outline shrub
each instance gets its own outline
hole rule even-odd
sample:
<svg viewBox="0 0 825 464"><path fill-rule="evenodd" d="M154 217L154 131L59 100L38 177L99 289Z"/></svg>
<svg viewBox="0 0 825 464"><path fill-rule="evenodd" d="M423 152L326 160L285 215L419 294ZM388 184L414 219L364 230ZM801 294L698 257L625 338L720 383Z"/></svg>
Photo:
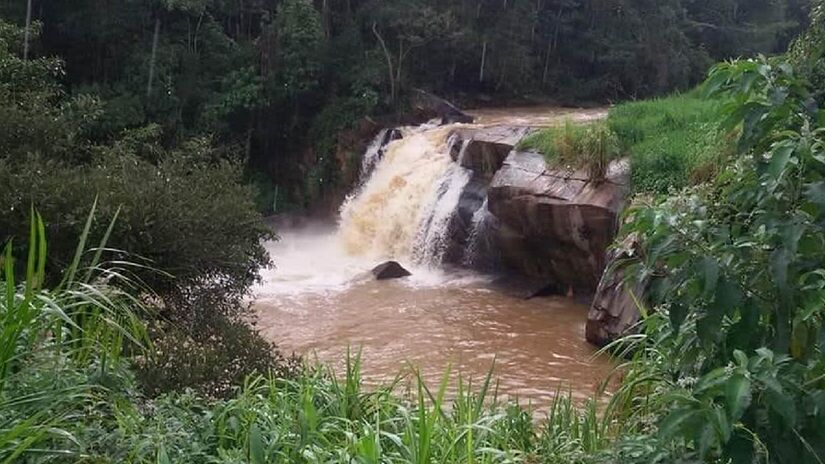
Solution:
<svg viewBox="0 0 825 464"><path fill-rule="evenodd" d="M263 338L248 322L220 318L195 332L183 329L165 321L157 321L150 332L154 344L146 355L136 360L135 369L146 393L152 396L171 391L195 390L202 397L212 399L231 397L249 376L271 374L279 378L291 378L298 372L299 362L297 358L284 358L274 345Z"/></svg>
<svg viewBox="0 0 825 464"><path fill-rule="evenodd" d="M118 366L125 347L139 347L146 343L145 330L133 311L141 309L136 301L113 284L119 281L121 287L131 285L117 269L110 268L101 260L107 243L108 234L93 249L86 244L94 208L88 218L71 264L66 268L60 283L52 288L44 287L47 249L45 229L39 215L32 214L26 249L27 261L21 266L23 279L16 274L11 242L7 243L0 264L0 286L6 290L0 299L0 460L16 463L36 447L38 455L50 458L71 453L73 435L68 431L76 417L69 411L79 411L91 405L106 386L117 388Z"/></svg>
<svg viewBox="0 0 825 464"><path fill-rule="evenodd" d="M643 245L636 265L627 275L652 279L650 296L656 312L647 317L638 348L645 354L630 366L640 382L626 385L638 396L656 392L658 435L662 440L686 444L686 456L696 460L741 463L764 462L820 463L825 455L821 427L825 420L824 358L825 316L822 303L825 292L825 247L825 133L821 110L811 103L811 93L788 64L750 60L719 65L712 73L707 85L726 101L724 108L729 123L739 128L738 157L710 184L690 189L654 205L642 205L629 211L624 233L638 233Z"/></svg>
<svg viewBox="0 0 825 464"><path fill-rule="evenodd" d="M25 218L30 205L37 205L46 221L47 234L51 239L50 257L52 276L70 262L73 252L72 242L80 235L85 222L83 212L99 197L99 214L92 226L93 233L102 233L119 210L119 216L112 232L110 246L142 260L149 267L135 270L137 277L167 300L166 315L181 320L194 321L207 316L197 312L198 308L184 307L188 294L199 288L219 288L234 307L257 277L258 268L270 262L261 242L272 235L254 209L250 189L240 183L240 167L229 161L198 158L211 152L197 153L189 149L170 153L156 165L129 154L102 156L95 164L76 166L33 156L18 163L0 159L0 183L6 187L0 192L0 204L6 213L0 216L0 227L6 239L26 236ZM191 314L170 314L171 309L196 311Z"/></svg>

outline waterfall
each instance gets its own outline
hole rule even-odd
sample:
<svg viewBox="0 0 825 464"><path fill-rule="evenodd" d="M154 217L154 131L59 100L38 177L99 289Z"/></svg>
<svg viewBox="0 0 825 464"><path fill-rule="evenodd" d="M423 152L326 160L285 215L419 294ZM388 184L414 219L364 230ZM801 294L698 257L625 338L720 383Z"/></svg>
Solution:
<svg viewBox="0 0 825 464"><path fill-rule="evenodd" d="M464 254L462 264L467 267L486 270L494 264L490 261L492 257L492 245L490 242L491 230L494 225L495 217L488 211L488 200L486 196L481 206L473 215L471 228Z"/></svg>
<svg viewBox="0 0 825 464"><path fill-rule="evenodd" d="M369 145L366 150L362 160L359 176L359 185L363 185L366 181L374 168L383 155L385 142L391 129L382 129L375 137Z"/></svg>
<svg viewBox="0 0 825 464"><path fill-rule="evenodd" d="M461 194L471 177L471 172L453 163L449 167L438 183L438 188L423 214L423 222L419 227L414 246L413 257L416 262L433 266L440 264L449 243L449 228L452 218L456 211Z"/></svg>
<svg viewBox="0 0 825 464"><path fill-rule="evenodd" d="M470 173L452 160L451 153L458 138L451 137L453 126L436 127L425 125L419 128L401 128L403 137L377 149L382 142L373 141L365 156L361 172L366 172L363 184L342 206L339 222L338 237L348 253L382 259L410 260L419 264L439 265L448 241L450 220L456 209L460 195L470 178Z"/></svg>

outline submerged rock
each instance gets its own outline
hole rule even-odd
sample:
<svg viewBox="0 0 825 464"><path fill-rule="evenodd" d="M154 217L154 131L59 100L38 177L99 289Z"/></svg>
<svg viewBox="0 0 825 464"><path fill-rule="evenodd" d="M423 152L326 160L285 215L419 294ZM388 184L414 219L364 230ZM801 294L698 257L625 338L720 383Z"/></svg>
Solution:
<svg viewBox="0 0 825 464"><path fill-rule="evenodd" d="M512 152L494 177L488 191L489 210L498 220L499 225L496 234L496 242L505 265L513 271L526 276L550 279L563 287L571 287L579 294L591 294L597 287L606 263L606 251L616 233L619 215L625 204L628 188L628 164L624 160L610 164L605 182L592 183L585 172L551 168L540 153Z"/></svg>
<svg viewBox="0 0 825 464"><path fill-rule="evenodd" d="M586 327L586 339L595 345L604 346L633 331L640 319L640 313L637 302L643 302L647 289L647 282L638 282L632 286L626 279L626 263L637 255L639 244L635 236L631 235L624 240L621 245L610 252L608 258L608 266L600 282L589 312Z"/></svg>
<svg viewBox="0 0 825 464"><path fill-rule="evenodd" d="M501 293L512 297L526 300L542 296L557 295L564 295L564 289L560 288L556 283L547 279L534 278L519 276L506 276L494 280L491 285L496 290Z"/></svg>
<svg viewBox="0 0 825 464"><path fill-rule="evenodd" d="M389 261L375 267L371 272L376 280L385 280L396 279L411 276L412 274L397 262L393 261Z"/></svg>

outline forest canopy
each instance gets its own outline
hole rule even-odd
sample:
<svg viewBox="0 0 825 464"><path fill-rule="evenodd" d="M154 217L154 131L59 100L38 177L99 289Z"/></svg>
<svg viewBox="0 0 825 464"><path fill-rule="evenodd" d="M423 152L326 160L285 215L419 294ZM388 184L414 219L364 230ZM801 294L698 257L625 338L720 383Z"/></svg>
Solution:
<svg viewBox="0 0 825 464"><path fill-rule="evenodd" d="M806 25L807 0L342 0L149 0L48 2L31 0L31 17L40 36L29 45L31 57L63 60L59 81L68 95L96 98L100 114L79 136L94 141L111 141L124 131L157 124L164 148L175 148L192 137L209 134L244 160L246 177L260 187L259 210L306 208L326 195L347 187L346 165L358 147L347 147L336 154L337 133L354 128L364 116L404 112L404 94L417 87L469 104L547 100L576 104L640 98L689 87L701 80L710 64L726 58L784 51L791 39ZM28 2L21 0L0 5L0 17L17 26L25 25ZM22 35L9 45L22 48Z"/></svg>

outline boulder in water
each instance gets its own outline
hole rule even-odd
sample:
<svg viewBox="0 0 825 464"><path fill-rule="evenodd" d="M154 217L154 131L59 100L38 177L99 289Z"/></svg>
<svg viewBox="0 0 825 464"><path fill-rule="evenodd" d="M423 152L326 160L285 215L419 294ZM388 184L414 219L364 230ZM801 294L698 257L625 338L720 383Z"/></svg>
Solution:
<svg viewBox="0 0 825 464"><path fill-rule="evenodd" d="M385 280L396 279L410 276L413 275L396 261L388 261L375 267L371 272L376 280Z"/></svg>

